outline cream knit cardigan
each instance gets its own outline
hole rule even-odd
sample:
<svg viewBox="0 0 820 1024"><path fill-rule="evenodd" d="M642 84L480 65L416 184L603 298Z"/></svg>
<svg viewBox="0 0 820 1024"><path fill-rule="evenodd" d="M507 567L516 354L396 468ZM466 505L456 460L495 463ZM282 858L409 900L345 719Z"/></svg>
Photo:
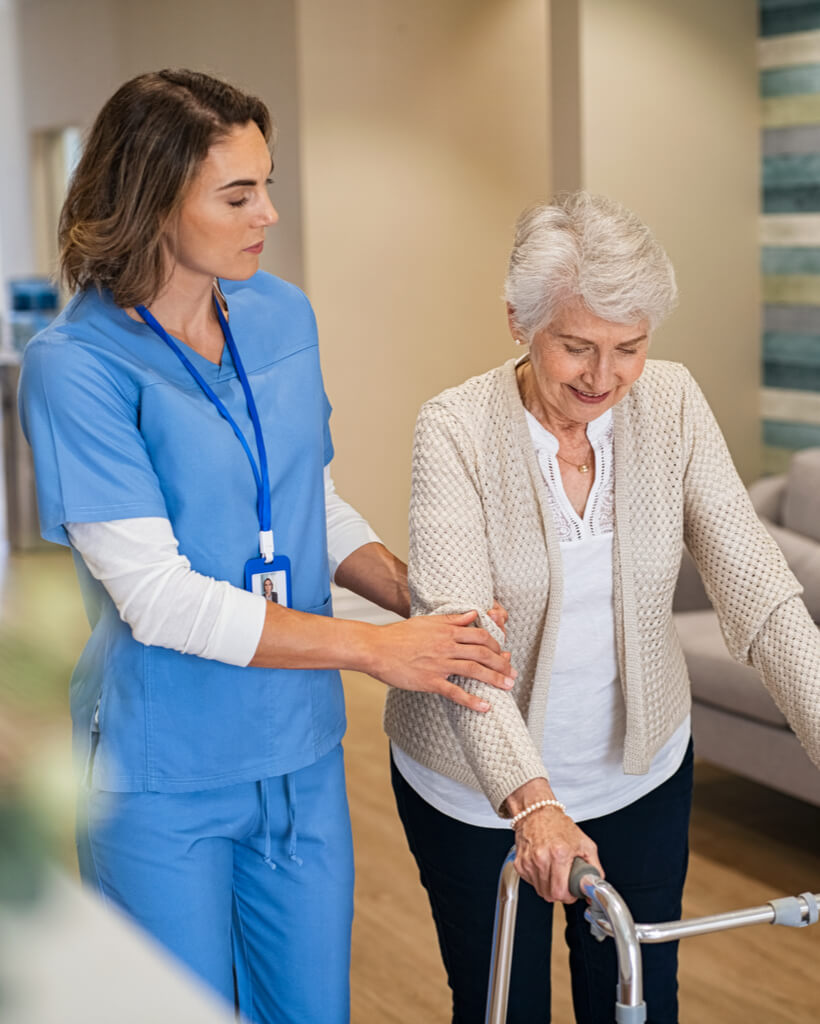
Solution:
<svg viewBox="0 0 820 1024"><path fill-rule="evenodd" d="M615 532L613 557L616 646L627 715L623 767L627 774L641 774L690 709L689 679L672 618L672 603L684 542L693 555L719 618L729 652L741 662L753 662L816 764L820 764L820 636L798 596L802 589L755 513L704 396L683 365L649 360L643 374L614 409ZM413 614L434 614L489 609L496 598L509 612L506 639L484 613L480 622L510 651L519 675L511 693L460 676L454 680L493 705L486 715L470 711L436 695L390 690L383 720L388 735L405 752L428 767L484 791L499 814L506 797L527 780L547 776L540 750L562 600L561 555L543 478L531 442L516 380L514 359L504 365L446 391L422 406L414 442L409 572ZM597 709L579 706L577 739L583 745L584 719Z"/></svg>

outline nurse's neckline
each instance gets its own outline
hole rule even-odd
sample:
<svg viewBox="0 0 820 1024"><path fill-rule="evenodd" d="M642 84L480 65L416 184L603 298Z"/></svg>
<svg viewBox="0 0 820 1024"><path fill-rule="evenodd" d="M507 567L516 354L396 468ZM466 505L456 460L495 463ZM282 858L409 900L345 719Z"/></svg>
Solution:
<svg viewBox="0 0 820 1024"><path fill-rule="evenodd" d="M184 345L207 362L220 369L225 346L223 336L218 359L211 358L200 350L198 346L190 343L183 333L168 327L162 322L163 327L172 338ZM229 320L229 309L227 301L218 279L214 277L213 286L213 294L226 320ZM120 307L127 316L138 325L151 329L139 313L134 307ZM216 316L214 321L218 323ZM222 333L220 324L220 334Z"/></svg>

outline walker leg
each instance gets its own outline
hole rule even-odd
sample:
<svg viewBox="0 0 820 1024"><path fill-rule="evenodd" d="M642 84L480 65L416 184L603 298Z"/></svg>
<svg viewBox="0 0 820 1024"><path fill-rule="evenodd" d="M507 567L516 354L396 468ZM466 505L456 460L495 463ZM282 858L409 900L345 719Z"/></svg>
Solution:
<svg viewBox="0 0 820 1024"><path fill-rule="evenodd" d="M645 1024L647 1017L647 1010L646 1003L642 1002L639 1006L629 1006L616 1002L615 1017L616 1024Z"/></svg>
<svg viewBox="0 0 820 1024"><path fill-rule="evenodd" d="M505 1024L506 1020L509 992L509 983L513 949L520 877L514 867L515 847L513 847L505 859L500 874L493 934L493 946L489 977L485 1024Z"/></svg>

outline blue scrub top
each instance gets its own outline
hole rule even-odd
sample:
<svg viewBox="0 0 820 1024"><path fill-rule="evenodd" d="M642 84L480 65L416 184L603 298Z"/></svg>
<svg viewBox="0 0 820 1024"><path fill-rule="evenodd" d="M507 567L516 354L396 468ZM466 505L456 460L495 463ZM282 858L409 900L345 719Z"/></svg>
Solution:
<svg viewBox="0 0 820 1024"><path fill-rule="evenodd" d="M108 295L91 289L78 294L55 321L25 347L20 388L20 416L33 451L42 534L46 539L67 545L64 524L149 516L167 517L193 570L242 587L245 561L258 554L257 491L249 461L231 429L167 345L146 325L132 320ZM74 553L92 634L70 681L75 743L80 764L88 760L95 709L99 706L99 735L90 782L103 790L183 792L233 784L291 772L318 760L341 740L345 726L343 691L338 671L241 668L136 642L107 593ZM323 473L333 454L328 423L331 408L323 390L314 312L298 288L262 272L245 282L220 282L228 303L231 328L258 406L269 460L273 526L277 553L291 557L294 608L331 616ZM187 355L231 412L255 450L246 400L226 345L219 367L183 345Z"/></svg>

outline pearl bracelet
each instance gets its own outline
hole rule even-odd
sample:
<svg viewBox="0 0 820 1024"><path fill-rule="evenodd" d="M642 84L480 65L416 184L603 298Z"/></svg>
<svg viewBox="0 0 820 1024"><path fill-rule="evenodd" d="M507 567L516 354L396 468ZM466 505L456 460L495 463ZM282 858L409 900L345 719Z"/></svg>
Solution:
<svg viewBox="0 0 820 1024"><path fill-rule="evenodd" d="M533 803L527 806L510 819L510 825L514 830L518 822L533 812L544 807L553 806L558 808L565 813L565 805L559 801L554 799L544 799Z"/></svg>

